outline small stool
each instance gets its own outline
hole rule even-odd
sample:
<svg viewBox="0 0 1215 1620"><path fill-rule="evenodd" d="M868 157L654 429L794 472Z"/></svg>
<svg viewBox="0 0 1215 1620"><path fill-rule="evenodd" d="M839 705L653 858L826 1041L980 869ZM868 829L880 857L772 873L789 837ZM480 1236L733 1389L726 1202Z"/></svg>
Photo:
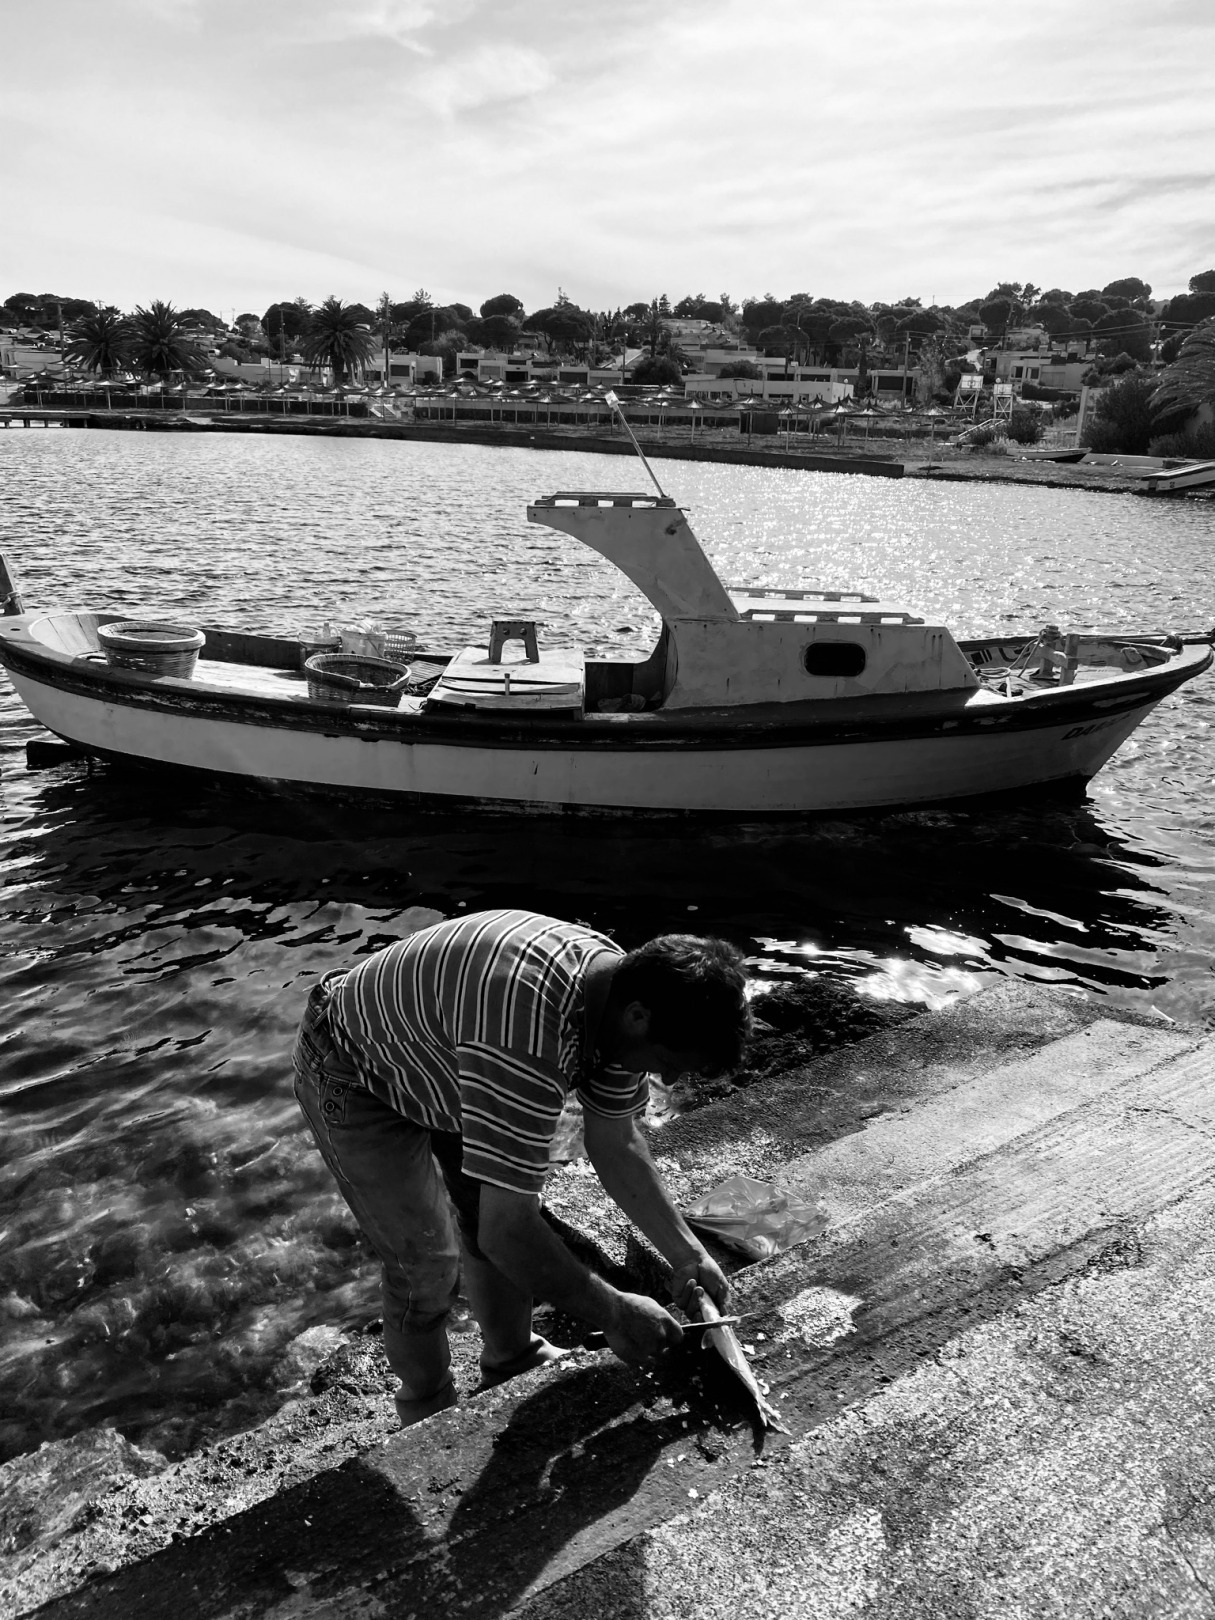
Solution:
<svg viewBox="0 0 1215 1620"><path fill-rule="evenodd" d="M515 620L493 620L491 626L491 634L488 652L490 663L501 663L504 643L508 640L519 639L523 641L527 662L539 663L535 621Z"/></svg>

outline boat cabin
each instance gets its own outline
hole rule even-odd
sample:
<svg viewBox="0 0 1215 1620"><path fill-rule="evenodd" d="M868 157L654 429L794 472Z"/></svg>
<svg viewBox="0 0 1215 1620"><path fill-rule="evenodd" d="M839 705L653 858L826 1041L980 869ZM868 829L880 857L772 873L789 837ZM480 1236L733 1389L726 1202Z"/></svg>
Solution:
<svg viewBox="0 0 1215 1620"><path fill-rule="evenodd" d="M494 619L486 643L430 655L431 663L411 666L418 678L395 707L401 715L454 714L602 716L751 709L813 701L972 691L983 683L973 660L943 624L929 623L902 606L857 593L754 586L727 589L719 579L681 510L666 496L561 491L528 507L528 519L571 535L621 569L662 616L658 645L643 661L586 659L580 649L543 645L531 620ZM194 684L265 691L304 700L301 643L208 628ZM97 627L116 615L80 613L43 616L29 626L32 639L67 656L102 661Z"/></svg>
<svg viewBox="0 0 1215 1620"><path fill-rule="evenodd" d="M719 579L682 512L670 498L639 494L560 492L528 507L528 519L571 535L613 563L639 588L663 618L663 634L652 657L638 667L633 691L663 710L703 709L975 688L980 683L973 666L944 625L928 623L904 608L855 593L752 587L727 589Z"/></svg>

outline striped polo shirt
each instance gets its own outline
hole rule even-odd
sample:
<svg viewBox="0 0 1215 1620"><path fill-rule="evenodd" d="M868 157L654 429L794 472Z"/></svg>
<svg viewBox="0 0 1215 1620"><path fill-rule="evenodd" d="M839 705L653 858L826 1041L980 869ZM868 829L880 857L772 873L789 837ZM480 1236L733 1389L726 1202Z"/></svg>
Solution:
<svg viewBox="0 0 1215 1620"><path fill-rule="evenodd" d="M333 1036L349 1054L369 1090L406 1117L429 1128L462 1134L464 1172L478 1180L529 1194L540 1192L548 1169L550 1145L568 1093L574 1091L587 1111L610 1117L632 1116L646 1107L646 1076L600 1065L585 1050L584 987L587 970L597 958L623 956L618 946L587 927L523 911L478 912L426 928L365 959L347 974L331 1005Z"/></svg>

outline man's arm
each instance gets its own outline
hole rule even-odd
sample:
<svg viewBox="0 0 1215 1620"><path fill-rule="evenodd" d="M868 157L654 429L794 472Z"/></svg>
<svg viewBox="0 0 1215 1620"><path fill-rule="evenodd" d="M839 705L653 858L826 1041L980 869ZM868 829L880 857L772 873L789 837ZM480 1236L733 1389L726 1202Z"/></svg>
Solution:
<svg viewBox="0 0 1215 1620"><path fill-rule="evenodd" d="M584 1110L584 1139L589 1157L606 1191L672 1267L672 1297L682 1305L691 1284L700 1283L723 1311L727 1305L729 1289L726 1278L688 1226L671 1199L634 1116L608 1117Z"/></svg>
<svg viewBox="0 0 1215 1620"><path fill-rule="evenodd" d="M478 1244L492 1264L526 1292L542 1298L603 1331L609 1347L626 1363L648 1362L669 1344L678 1343L683 1333L675 1319L651 1298L617 1290L583 1266L552 1231L540 1214L539 1197L481 1183Z"/></svg>

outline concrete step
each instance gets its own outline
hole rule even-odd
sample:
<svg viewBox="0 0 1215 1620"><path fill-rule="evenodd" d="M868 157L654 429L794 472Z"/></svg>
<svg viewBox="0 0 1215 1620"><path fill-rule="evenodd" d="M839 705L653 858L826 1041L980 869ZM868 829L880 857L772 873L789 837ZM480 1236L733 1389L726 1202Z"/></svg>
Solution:
<svg viewBox="0 0 1215 1620"><path fill-rule="evenodd" d="M534 1375L438 1417L205 1532L49 1604L48 1615L234 1616L497 1615L544 1603L540 1594L571 1580L582 1608L593 1598L595 1573L616 1594L647 1534L680 1519L712 1493L729 1493L756 1462L755 1443L711 1357L688 1347L661 1374L642 1379L606 1356L578 1355L563 1373ZM997 1143L965 1096L955 1102L977 1131L979 1157L942 1170L910 1112L905 1126L914 1163L935 1166L930 1178L891 1192L890 1152L875 1158L885 1195L807 1245L738 1274L736 1290L757 1366L799 1444L951 1354L958 1337L1012 1317L1068 1280L1133 1264L1153 1213L1215 1185L1215 1042L1123 1028L1132 1078L1033 1123ZM1069 1059L1085 1070L1077 1094L1098 1089L1098 1062L1120 1061L1112 1031L1100 1029ZM769 1436L768 1459L805 1457ZM1040 1072L1036 1107L1054 1106Z"/></svg>
<svg viewBox="0 0 1215 1620"><path fill-rule="evenodd" d="M840 1620L863 1613L875 1620L942 1620L946 1617L1032 1616L1034 1620L1208 1620L1215 1611L1215 1408L1210 1372L1215 1348L1215 1190L1207 1183L1134 1230L1134 1241L995 1318L959 1332L941 1351L864 1401L828 1417L785 1450L736 1471L664 1524L629 1539L511 1609L518 1620L627 1620L653 1615L715 1620Z"/></svg>
<svg viewBox="0 0 1215 1620"><path fill-rule="evenodd" d="M734 1173L779 1183L819 1206L832 1224L917 1181L937 1175L1192 1047L1196 1034L1158 1023L1135 1024L1099 1018L1093 1004L1012 980L936 1014L828 1054L797 1073L679 1118L651 1135L652 1150L677 1201L689 1203ZM588 1163L582 1160L550 1178L545 1205L605 1268L657 1288L664 1272L661 1263L606 1195Z"/></svg>
<svg viewBox="0 0 1215 1620"><path fill-rule="evenodd" d="M996 1067L945 1092L867 1122L860 1132L786 1162L777 1173L779 1183L820 1204L830 1225L837 1226L911 1186L945 1174L968 1161L990 1153L1087 1102L1136 1080L1195 1047L1194 1034L1170 1029L1136 1028L1100 1019L1078 1033Z"/></svg>

